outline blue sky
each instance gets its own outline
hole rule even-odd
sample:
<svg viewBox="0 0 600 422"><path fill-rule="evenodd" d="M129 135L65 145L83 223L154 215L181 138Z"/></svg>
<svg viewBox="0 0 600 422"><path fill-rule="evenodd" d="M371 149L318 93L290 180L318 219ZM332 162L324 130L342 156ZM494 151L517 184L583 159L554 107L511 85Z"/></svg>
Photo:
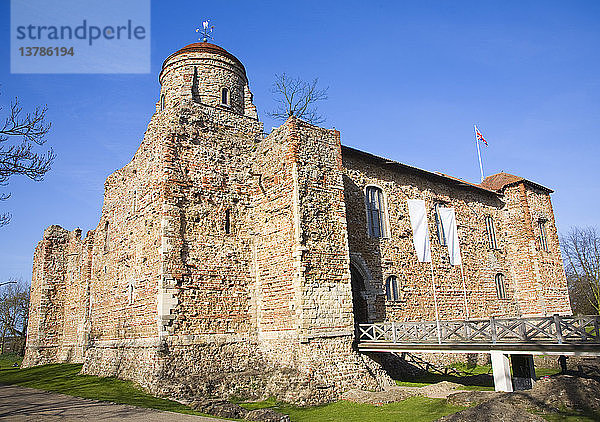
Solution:
<svg viewBox="0 0 600 422"><path fill-rule="evenodd" d="M208 17L215 26L214 42L237 56L245 65L258 110L267 130L278 124L265 114L275 105L270 89L275 73L285 72L307 79L318 77L322 86L329 86L329 99L319 107L328 119L323 126L339 128L344 144L425 169L444 172L477 183L479 175L472 125L476 122L489 140L489 147L483 150L486 175L501 171L517 174L554 189L553 202L560 232L574 225L597 225L600 200L597 171L600 154L597 135L600 131L600 1L439 1L387 2L361 1L247 2L152 1L151 74L135 75L10 75L9 50L9 1L0 1L0 102L5 109L11 98L17 95L26 108L47 103L52 129L47 142L58 155L52 170L42 183L15 177L4 191L12 192L11 200L0 203L0 210L14 213L11 224L0 229L0 280L12 276L30 279L33 250L47 225L58 224L70 230L78 226L85 231L95 228L100 217L105 176L129 162L142 138L159 94L158 73L163 60L172 52L198 39L194 30Z"/></svg>

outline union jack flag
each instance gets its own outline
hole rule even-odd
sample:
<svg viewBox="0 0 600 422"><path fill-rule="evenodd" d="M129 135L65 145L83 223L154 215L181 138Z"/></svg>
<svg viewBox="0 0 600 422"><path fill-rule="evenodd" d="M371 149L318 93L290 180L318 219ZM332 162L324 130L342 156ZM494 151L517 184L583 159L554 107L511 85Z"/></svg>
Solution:
<svg viewBox="0 0 600 422"><path fill-rule="evenodd" d="M487 141L479 130L475 124L474 126L475 132L477 141L481 141L487 146L488 146L488 142Z"/></svg>

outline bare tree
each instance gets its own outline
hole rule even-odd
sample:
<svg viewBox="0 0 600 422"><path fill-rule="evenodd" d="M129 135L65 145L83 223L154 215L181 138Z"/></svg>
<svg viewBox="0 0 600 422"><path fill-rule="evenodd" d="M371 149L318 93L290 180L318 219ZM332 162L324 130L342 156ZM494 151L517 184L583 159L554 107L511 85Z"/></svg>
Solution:
<svg viewBox="0 0 600 422"><path fill-rule="evenodd" d="M34 145L42 145L46 142L45 138L50 129L50 123L46 122L47 107L36 107L33 112L24 113L16 97L10 106L10 111L0 127L0 186L6 186L13 175L23 175L35 181L40 181L51 168L55 155L52 149L44 153L33 152ZM8 213L2 213L0 217L0 226L8 224L12 215ZM7 200L11 194L0 194L0 201Z"/></svg>
<svg viewBox="0 0 600 422"><path fill-rule="evenodd" d="M272 92L276 96L277 108L268 114L275 118L285 120L291 116L295 116L305 121L315 125L325 122L325 118L319 113L315 103L327 99L328 88L323 89L317 88L318 79L316 78L310 83L297 78L290 78L284 73L275 76L275 81L273 85Z"/></svg>
<svg viewBox="0 0 600 422"><path fill-rule="evenodd" d="M563 251L563 257L566 275L569 286L569 291L573 305L575 313L589 313L590 310L596 313L600 313L600 235L595 227L591 227L583 228L573 227L567 234L561 237L561 243Z"/></svg>
<svg viewBox="0 0 600 422"><path fill-rule="evenodd" d="M6 350L6 342L7 338L11 339L12 349L18 344L18 352L22 354L24 348L26 331L28 322L29 302L30 295L28 286L21 280L11 280L13 283L8 283L0 287L0 319L1 351L3 354Z"/></svg>

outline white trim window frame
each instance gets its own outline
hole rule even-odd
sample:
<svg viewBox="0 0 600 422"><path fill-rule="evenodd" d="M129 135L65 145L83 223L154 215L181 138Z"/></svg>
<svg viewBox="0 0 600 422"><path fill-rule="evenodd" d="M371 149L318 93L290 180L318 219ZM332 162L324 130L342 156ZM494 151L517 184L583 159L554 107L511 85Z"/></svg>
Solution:
<svg viewBox="0 0 600 422"><path fill-rule="evenodd" d="M375 238L388 238L388 233L387 208L387 204L384 192L381 187L374 185L367 185L365 188L365 200L367 223L367 230L370 237Z"/></svg>

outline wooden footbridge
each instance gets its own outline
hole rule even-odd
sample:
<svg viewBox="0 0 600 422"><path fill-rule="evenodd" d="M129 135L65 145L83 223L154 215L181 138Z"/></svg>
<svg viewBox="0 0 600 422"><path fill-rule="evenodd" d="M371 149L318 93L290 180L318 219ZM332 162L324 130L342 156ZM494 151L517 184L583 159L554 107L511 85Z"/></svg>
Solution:
<svg viewBox="0 0 600 422"><path fill-rule="evenodd" d="M363 352L414 352L437 353L491 353L496 391L512 391L512 386L508 355L521 355L529 360L529 365L532 373L531 378L535 378L532 354L600 356L600 316L566 316L555 315L546 317L474 319L450 321L446 320L417 322L388 322L357 325L358 349Z"/></svg>

